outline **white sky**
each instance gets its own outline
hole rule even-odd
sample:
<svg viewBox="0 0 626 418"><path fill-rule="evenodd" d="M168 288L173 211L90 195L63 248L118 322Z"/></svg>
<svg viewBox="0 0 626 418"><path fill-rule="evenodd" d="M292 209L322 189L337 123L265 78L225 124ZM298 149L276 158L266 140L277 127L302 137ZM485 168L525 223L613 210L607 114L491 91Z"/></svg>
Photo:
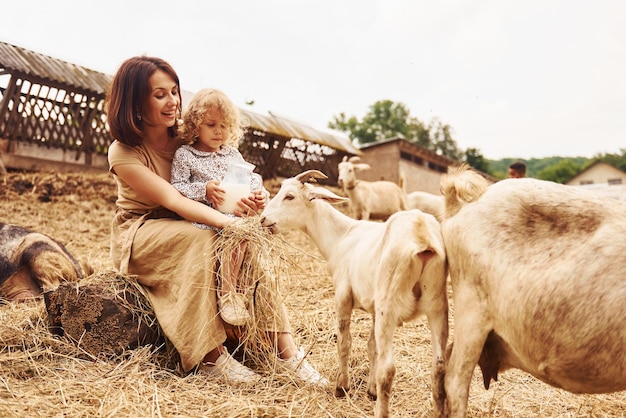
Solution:
<svg viewBox="0 0 626 418"><path fill-rule="evenodd" d="M219 87L242 108L249 99L256 102L250 109L265 114L268 110L322 130L340 112L361 119L378 99L404 103L412 115L427 123L435 117L452 127L453 136L460 148L478 148L487 159L563 156L593 157L596 153L619 153L626 145L626 6L625 0L219 0L111 0L95 2L80 0L12 0L1 5L0 40L112 75L124 59L141 54L160 56L170 62L179 74L182 88L193 92L205 87Z"/></svg>

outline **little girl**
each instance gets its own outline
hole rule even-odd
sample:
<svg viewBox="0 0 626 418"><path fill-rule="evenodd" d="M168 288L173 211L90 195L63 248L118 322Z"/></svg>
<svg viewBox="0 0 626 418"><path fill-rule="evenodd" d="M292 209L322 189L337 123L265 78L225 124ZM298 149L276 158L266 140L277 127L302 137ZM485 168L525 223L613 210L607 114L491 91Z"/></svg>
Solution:
<svg viewBox="0 0 626 418"><path fill-rule="evenodd" d="M188 145L182 145L175 153L172 164L171 177L171 184L184 195L190 198L204 203L216 209L223 204L225 191L220 185L232 161L245 161L237 148L243 133L243 127L238 109L223 92L213 89L204 89L195 94L186 110L183 118L182 135L183 141ZM245 296L237 286L239 270L242 263L246 247L246 242L242 242L238 250L233 253L230 262L221 266L221 283L218 293L218 304L220 315L224 321L236 326L244 325L251 319L247 309ZM263 187L261 175L253 173L250 186L251 194L248 198L255 201L261 210L267 202L270 193ZM196 227L217 229L212 226L194 223ZM228 216L236 216L236 212Z"/></svg>

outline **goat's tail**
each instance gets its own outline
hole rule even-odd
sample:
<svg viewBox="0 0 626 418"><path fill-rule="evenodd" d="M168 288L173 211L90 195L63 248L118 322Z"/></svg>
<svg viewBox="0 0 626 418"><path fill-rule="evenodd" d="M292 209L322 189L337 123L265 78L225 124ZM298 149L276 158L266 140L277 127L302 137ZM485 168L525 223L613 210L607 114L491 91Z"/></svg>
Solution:
<svg viewBox="0 0 626 418"><path fill-rule="evenodd" d="M447 174L442 177L440 184L442 196L444 196L445 206L444 218L446 219L455 215L465 205L475 201L483 195L488 186L487 181L467 164L463 164L459 167L450 167Z"/></svg>

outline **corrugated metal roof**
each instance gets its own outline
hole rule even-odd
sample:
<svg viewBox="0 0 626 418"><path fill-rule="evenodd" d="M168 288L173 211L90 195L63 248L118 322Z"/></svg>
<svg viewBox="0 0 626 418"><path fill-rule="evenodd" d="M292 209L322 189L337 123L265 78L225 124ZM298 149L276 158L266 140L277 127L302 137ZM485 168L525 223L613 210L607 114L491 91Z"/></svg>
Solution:
<svg viewBox="0 0 626 418"><path fill-rule="evenodd" d="M352 145L349 138L346 136L335 135L330 133L321 131L301 123L293 121L269 112L269 116L262 115L245 109L240 109L243 116L248 119L250 127L267 132L271 132L284 137L293 138L297 138L320 144L352 154L362 155L361 151Z"/></svg>
<svg viewBox="0 0 626 418"><path fill-rule="evenodd" d="M0 68L9 73L13 72L43 80L48 80L53 85L61 85L67 87L71 90L87 91L104 96L112 79L112 76L45 55L38 53L4 42L0 42ZM248 118L252 127L262 131L290 138L296 138L324 145L347 153L360 155L361 151L352 145L348 137L336 135L318 130L306 125L272 114L268 116L258 114L245 109L239 109ZM183 103L188 100L184 98L194 94L183 90Z"/></svg>
<svg viewBox="0 0 626 418"><path fill-rule="evenodd" d="M112 76L54 58L19 47L8 43L0 42L0 67L5 69L8 72L15 72L49 81L55 84L60 84L76 90L87 91L100 95L104 95L112 78Z"/></svg>

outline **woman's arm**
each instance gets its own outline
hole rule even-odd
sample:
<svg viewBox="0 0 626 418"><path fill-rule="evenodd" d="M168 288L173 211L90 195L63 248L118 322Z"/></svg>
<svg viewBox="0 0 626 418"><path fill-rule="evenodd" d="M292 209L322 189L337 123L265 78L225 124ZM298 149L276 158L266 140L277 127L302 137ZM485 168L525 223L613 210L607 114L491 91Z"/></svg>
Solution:
<svg viewBox="0 0 626 418"><path fill-rule="evenodd" d="M174 212L186 219L191 221L214 226L219 228L223 228L234 221L234 219L223 214L202 203L190 199L184 196L169 183L145 166L138 164L117 164L115 167L115 173L137 193Z"/></svg>

